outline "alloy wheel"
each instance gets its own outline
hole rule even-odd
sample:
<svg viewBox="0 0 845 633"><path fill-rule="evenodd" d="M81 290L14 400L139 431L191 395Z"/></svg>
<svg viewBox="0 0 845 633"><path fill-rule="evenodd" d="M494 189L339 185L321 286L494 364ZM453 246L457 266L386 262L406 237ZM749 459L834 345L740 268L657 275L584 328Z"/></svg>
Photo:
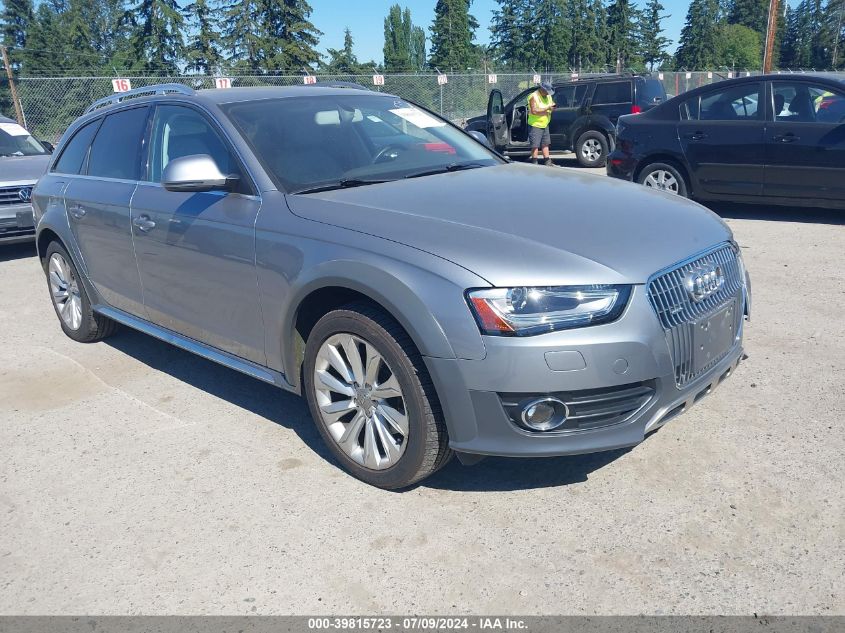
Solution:
<svg viewBox="0 0 845 633"><path fill-rule="evenodd" d="M647 187L653 188L677 194L679 191L679 182L671 172L661 169L657 169L648 174L642 183Z"/></svg>
<svg viewBox="0 0 845 633"><path fill-rule="evenodd" d="M590 138L583 143L582 148L582 155L591 162L597 161L602 156L602 148L600 142L594 138Z"/></svg>
<svg viewBox="0 0 845 633"><path fill-rule="evenodd" d="M409 431L408 413L403 393L395 374L379 351L368 341L350 333L339 333L331 336L323 342L317 354L314 370L314 387L321 418L329 434L345 454L356 463L373 470L383 470L396 464L406 451Z"/></svg>
<svg viewBox="0 0 845 633"><path fill-rule="evenodd" d="M60 253L53 253L49 259L48 268L48 274L52 300L63 323L72 330L78 330L82 322L82 302L80 294L79 284L70 265Z"/></svg>

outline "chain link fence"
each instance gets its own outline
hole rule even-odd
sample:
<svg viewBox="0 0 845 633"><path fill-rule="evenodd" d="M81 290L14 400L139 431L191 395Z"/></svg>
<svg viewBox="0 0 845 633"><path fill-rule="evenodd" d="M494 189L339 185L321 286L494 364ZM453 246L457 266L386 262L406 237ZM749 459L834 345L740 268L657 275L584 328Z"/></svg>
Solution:
<svg viewBox="0 0 845 633"><path fill-rule="evenodd" d="M383 85L374 85L374 75L319 75L307 80L321 83L342 81L356 83L373 90L395 94L420 104L459 124L471 117L484 114L490 89L501 90L506 102L523 90L535 85L535 73L491 74L448 74L445 82L435 74L383 74ZM55 142L65 130L93 101L113 93L112 77L23 77L16 82L27 128L40 139ZM689 90L733 77L757 75L757 71L726 71L656 72L650 75L661 80L670 96L681 94ZM181 76L127 76L133 89L161 83L181 83L196 89L213 89L217 87L215 77L196 75ZM251 86L279 86L302 85L306 79L301 75L238 75L229 77L232 87ZM543 75L543 80L559 81L578 76L568 71Z"/></svg>

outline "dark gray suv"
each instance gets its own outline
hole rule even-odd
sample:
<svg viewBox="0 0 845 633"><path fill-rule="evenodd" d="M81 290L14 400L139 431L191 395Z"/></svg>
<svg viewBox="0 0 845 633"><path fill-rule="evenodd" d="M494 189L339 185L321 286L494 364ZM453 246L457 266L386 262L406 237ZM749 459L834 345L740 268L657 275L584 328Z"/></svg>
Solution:
<svg viewBox="0 0 845 633"><path fill-rule="evenodd" d="M678 197L595 176L510 164L477 139L400 97L360 90L321 87L249 88L197 92L178 85L163 85L102 100L71 126L34 193L38 247L56 312L65 333L79 342L99 341L121 323L305 397L320 432L340 465L362 480L387 489L410 485L442 467L454 452L467 464L482 455L541 456L582 453L631 446L705 395L731 373L741 358L743 316L749 308L749 287L739 250L725 224L711 212Z"/></svg>

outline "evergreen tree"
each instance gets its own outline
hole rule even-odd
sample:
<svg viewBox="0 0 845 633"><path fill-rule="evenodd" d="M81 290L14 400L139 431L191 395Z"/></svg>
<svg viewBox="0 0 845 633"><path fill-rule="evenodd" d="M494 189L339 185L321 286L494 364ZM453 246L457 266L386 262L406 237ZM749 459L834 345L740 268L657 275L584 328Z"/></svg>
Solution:
<svg viewBox="0 0 845 633"><path fill-rule="evenodd" d="M126 14L126 20L130 30L130 49L135 59L128 60L132 70L145 70L157 74L176 74L179 70L179 65L184 53L184 44L182 33L184 19L181 9L175 0L141 0L139 4L131 8Z"/></svg>
<svg viewBox="0 0 845 633"><path fill-rule="evenodd" d="M23 52L18 50L27 46L27 34L34 17L33 0L4 0L5 5L0 15L0 33L2 37L1 41L7 48L13 66L19 67L23 60Z"/></svg>
<svg viewBox="0 0 845 633"><path fill-rule="evenodd" d="M475 31L478 27L478 21L468 12L472 0L438 0L435 9L435 16L431 29L431 43L430 64L443 70L463 70L476 64L478 60L478 51L473 42Z"/></svg>
<svg viewBox="0 0 845 633"><path fill-rule="evenodd" d="M533 69L550 71L566 67L568 59L568 52L570 45L570 32L567 21L566 4L565 0L533 0L533 13L536 17L531 45L529 49L532 53L529 57L529 67Z"/></svg>
<svg viewBox="0 0 845 633"><path fill-rule="evenodd" d="M719 8L718 0L692 0L686 18L685 24L681 32L678 49L676 53L676 69L702 69L715 67L717 53Z"/></svg>
<svg viewBox="0 0 845 633"><path fill-rule="evenodd" d="M426 46L426 38L424 29L419 26L412 26L411 31L410 62L410 68L415 71L420 71L424 69L427 63Z"/></svg>
<svg viewBox="0 0 845 633"><path fill-rule="evenodd" d="M526 68L529 64L530 53L529 49L532 38L530 22L525 18L530 17L530 0L498 0L500 7L494 10L490 28L491 34L490 52L499 63L511 70Z"/></svg>
<svg viewBox="0 0 845 633"><path fill-rule="evenodd" d="M606 10L602 0L593 0L587 10L585 27L589 29L592 24L592 36L587 40L589 45L585 48L589 53L589 66L596 70L601 70L605 68L609 54L610 44Z"/></svg>
<svg viewBox="0 0 845 633"><path fill-rule="evenodd" d="M395 4L390 7L388 15L384 21L384 44L383 51L385 68L389 72L405 72L411 69L411 38L412 26L410 18L410 11L406 8L404 14L399 4Z"/></svg>
<svg viewBox="0 0 845 633"><path fill-rule="evenodd" d="M769 0L729 0L727 5L726 18L728 24L737 24L745 26L765 36L767 27Z"/></svg>
<svg viewBox="0 0 845 633"><path fill-rule="evenodd" d="M829 0L826 10L826 21L830 42L832 44L831 59L831 68L836 69L843 67L843 59L845 56L845 39L843 36L845 29L845 0Z"/></svg>
<svg viewBox="0 0 845 633"><path fill-rule="evenodd" d="M640 17L640 56L649 70L653 70L669 60L669 55L665 52L671 41L662 35L664 30L661 25L661 21L671 16L661 14L665 7L657 0L649 0Z"/></svg>
<svg viewBox="0 0 845 633"><path fill-rule="evenodd" d="M326 72L338 74L359 74L367 71L368 67L363 67L359 64L353 48L353 39L350 29L347 27L344 32L344 45L342 49L326 49L330 60L321 67Z"/></svg>
<svg viewBox="0 0 845 633"><path fill-rule="evenodd" d="M607 63L618 70L632 67L638 63L638 35L637 31L638 15L636 8L631 5L630 0L615 0L608 6L607 13L608 55Z"/></svg>
<svg viewBox="0 0 845 633"><path fill-rule="evenodd" d="M220 65L222 58L220 50L221 46L221 36L217 30L218 16L218 10L208 4L207 0L196 0L185 8L185 13L192 27L192 33L186 47L186 54L187 68L200 73L210 74Z"/></svg>

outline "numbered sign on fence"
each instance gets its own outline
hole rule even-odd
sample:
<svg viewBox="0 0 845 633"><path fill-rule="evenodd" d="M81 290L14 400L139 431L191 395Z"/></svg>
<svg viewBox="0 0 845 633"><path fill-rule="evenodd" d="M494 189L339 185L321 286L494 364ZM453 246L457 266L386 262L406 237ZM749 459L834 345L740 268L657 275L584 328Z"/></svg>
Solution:
<svg viewBox="0 0 845 633"><path fill-rule="evenodd" d="M662 73L658 73L658 79L661 81L665 80L664 79L664 73L660 72Z"/></svg>
<svg viewBox="0 0 845 633"><path fill-rule="evenodd" d="M232 82L231 78L219 77L214 79L215 83L215 88L220 89L227 89L232 87Z"/></svg>
<svg viewBox="0 0 845 633"><path fill-rule="evenodd" d="M312 85L317 83L317 79L316 76L311 75L307 75L303 77L303 84L308 85Z"/></svg>
<svg viewBox="0 0 845 633"><path fill-rule="evenodd" d="M488 74L487 78L488 82L488 84L493 84L497 83L497 75L495 74Z"/></svg>
<svg viewBox="0 0 845 633"><path fill-rule="evenodd" d="M712 72L708 72L707 74L707 78L710 79L714 78L713 77L713 73Z"/></svg>
<svg viewBox="0 0 845 633"><path fill-rule="evenodd" d="M118 93L126 92L131 90L131 80L124 78L121 78L112 80L113 92Z"/></svg>
<svg viewBox="0 0 845 633"><path fill-rule="evenodd" d="M385 80L384 75L377 74L372 76L373 85L378 86L384 86L385 82Z"/></svg>
<svg viewBox="0 0 845 633"><path fill-rule="evenodd" d="M534 74L532 79L534 84L540 84L541 82L541 75L537 74Z"/></svg>
<svg viewBox="0 0 845 633"><path fill-rule="evenodd" d="M438 84L439 85L444 85L448 83L448 79L447 75L443 74L439 74L437 78Z"/></svg>
<svg viewBox="0 0 845 633"><path fill-rule="evenodd" d="M750 77L751 75L749 71L746 71L745 74L746 77Z"/></svg>
<svg viewBox="0 0 845 633"><path fill-rule="evenodd" d="M690 72L686 72L685 77L688 80L692 78L692 73Z"/></svg>
<svg viewBox="0 0 845 633"><path fill-rule="evenodd" d="M577 74L579 73L571 73L571 78L573 79L577 79L579 75Z"/></svg>
<svg viewBox="0 0 845 633"><path fill-rule="evenodd" d="M733 72L728 72L727 76L729 80L730 79L733 78Z"/></svg>

